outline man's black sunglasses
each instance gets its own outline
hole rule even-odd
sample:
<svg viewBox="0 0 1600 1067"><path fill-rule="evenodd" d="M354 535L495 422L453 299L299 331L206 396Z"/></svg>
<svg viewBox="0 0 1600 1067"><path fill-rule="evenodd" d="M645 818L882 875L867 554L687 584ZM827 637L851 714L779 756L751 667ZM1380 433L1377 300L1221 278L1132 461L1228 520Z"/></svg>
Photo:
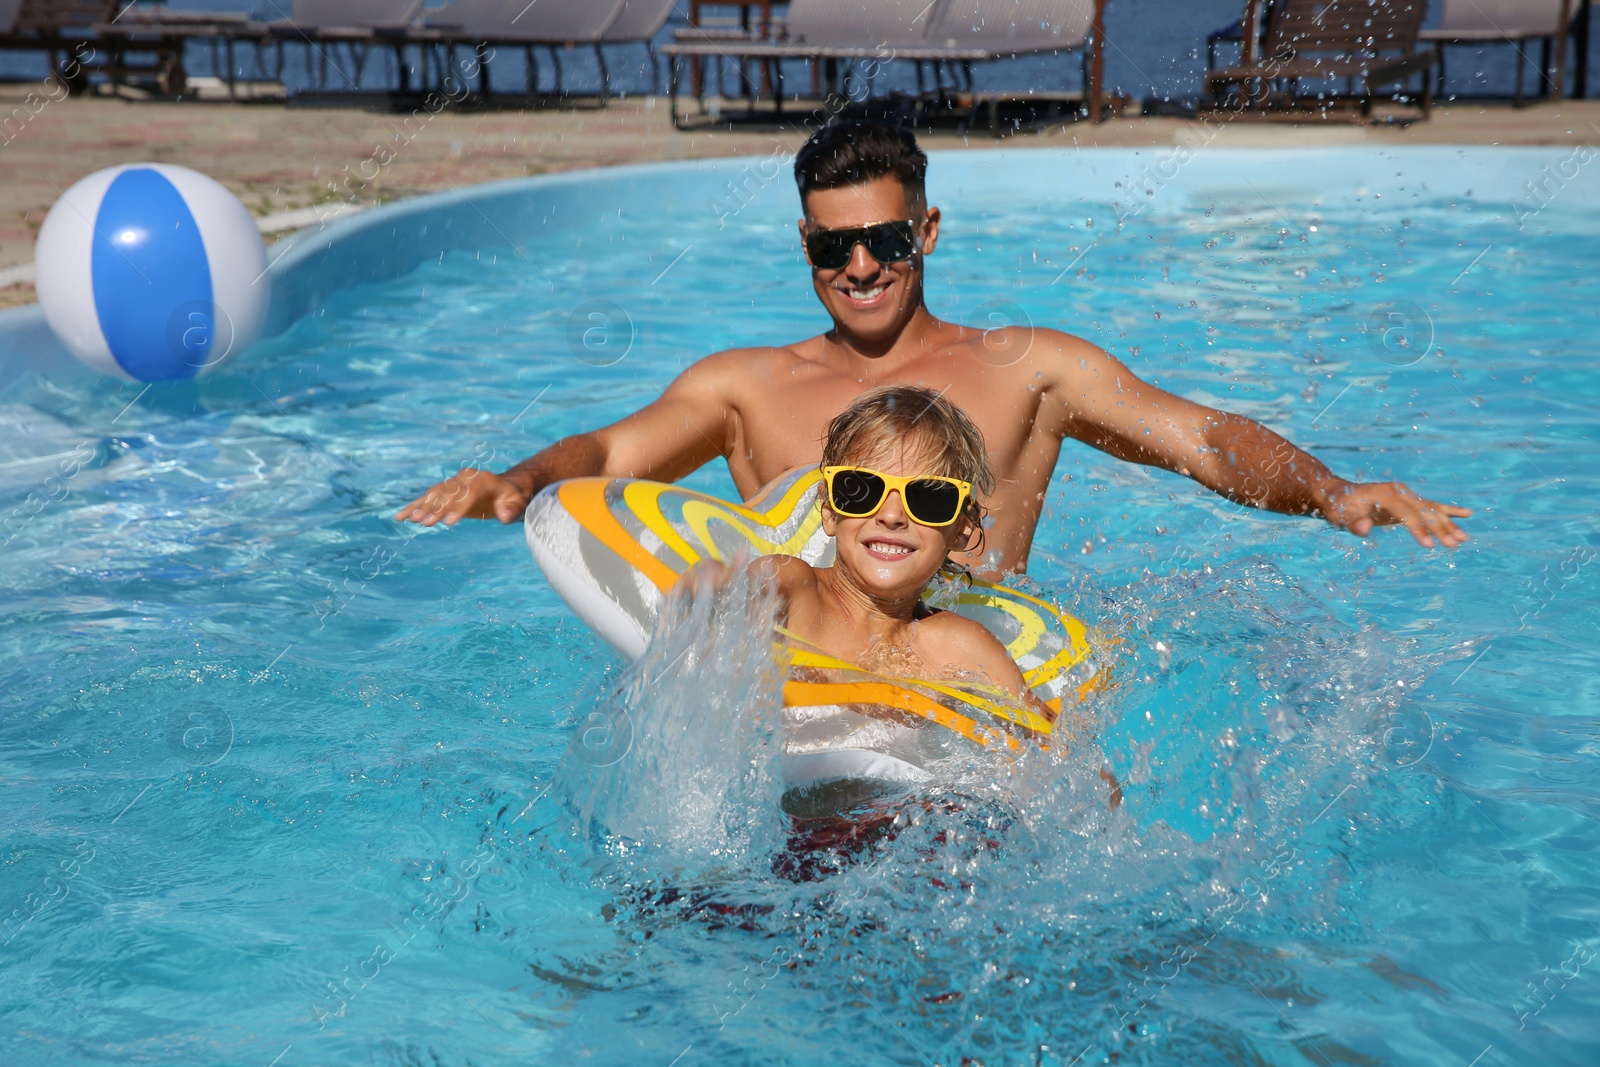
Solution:
<svg viewBox="0 0 1600 1067"><path fill-rule="evenodd" d="M890 264L907 259L917 251L915 242L916 224L908 220L886 222L864 227L816 230L806 234L805 245L811 265L816 268L829 270L840 269L847 265L857 244L863 245L870 256L881 264Z"/></svg>

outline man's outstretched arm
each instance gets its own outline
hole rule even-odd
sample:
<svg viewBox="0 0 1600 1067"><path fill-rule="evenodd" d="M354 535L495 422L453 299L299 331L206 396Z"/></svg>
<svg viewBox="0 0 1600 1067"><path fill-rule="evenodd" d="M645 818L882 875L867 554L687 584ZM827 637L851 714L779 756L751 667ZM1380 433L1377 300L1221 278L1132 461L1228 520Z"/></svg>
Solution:
<svg viewBox="0 0 1600 1067"><path fill-rule="evenodd" d="M565 437L501 473L467 467L433 486L398 511L395 519L431 526L441 521L451 526L462 518L495 519L508 524L520 519L533 495L556 481L585 476L640 477L675 481L725 452L729 411L720 387L720 374L712 356L684 372L657 400L616 423L599 430Z"/></svg>
<svg viewBox="0 0 1600 1067"><path fill-rule="evenodd" d="M1092 344L1064 335L1059 367L1066 410L1065 433L1125 460L1164 468L1185 475L1238 503L1288 514L1314 514L1361 537L1377 526L1402 523L1422 546L1440 544L1453 547L1468 539L1453 519L1471 515L1470 509L1426 500L1400 482L1354 483L1337 476L1316 458L1252 419L1189 402L1139 379L1127 367Z"/></svg>
<svg viewBox="0 0 1600 1067"><path fill-rule="evenodd" d="M1253 420L1231 413L1206 410L1203 428L1213 462L1202 466L1206 476L1190 475L1220 494L1242 504L1290 514L1315 514L1359 536L1366 536L1375 526L1403 524L1421 545L1433 547L1437 542L1453 548L1469 539L1453 519L1472 515L1472 510L1424 499L1401 482L1355 483L1336 476L1315 457Z"/></svg>

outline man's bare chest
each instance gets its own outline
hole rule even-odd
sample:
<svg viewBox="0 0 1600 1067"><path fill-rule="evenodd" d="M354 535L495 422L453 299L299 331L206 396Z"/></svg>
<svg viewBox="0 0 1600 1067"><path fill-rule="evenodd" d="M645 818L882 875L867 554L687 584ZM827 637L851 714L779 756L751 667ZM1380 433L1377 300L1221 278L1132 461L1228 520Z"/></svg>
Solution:
<svg viewBox="0 0 1600 1067"><path fill-rule="evenodd" d="M830 421L864 393L880 385L911 385L934 389L958 405L975 422L997 467L1006 468L1024 449L1033 435L1040 408L1040 392L1028 388L1025 377L1006 367L995 367L968 356L925 361L909 365L895 374L853 378L799 361L791 373L752 381L740 408L735 447L757 467L763 478L774 477L790 468L819 461Z"/></svg>

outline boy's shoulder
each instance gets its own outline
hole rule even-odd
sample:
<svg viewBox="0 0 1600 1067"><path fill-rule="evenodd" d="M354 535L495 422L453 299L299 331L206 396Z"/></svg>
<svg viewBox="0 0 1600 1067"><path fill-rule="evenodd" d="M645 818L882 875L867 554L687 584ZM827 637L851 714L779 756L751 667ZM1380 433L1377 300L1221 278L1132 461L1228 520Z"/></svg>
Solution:
<svg viewBox="0 0 1600 1067"><path fill-rule="evenodd" d="M924 637L924 646L932 660L941 661L946 668L954 668L963 675L983 679L1007 689L1014 685L1026 688L1019 670L1003 643L987 628L973 620L949 611L940 611L921 620Z"/></svg>
<svg viewBox="0 0 1600 1067"><path fill-rule="evenodd" d="M966 647L980 646L986 649L997 647L1003 650L1003 646L989 629L976 621L947 610L935 610L919 621L925 633L944 642L958 643Z"/></svg>
<svg viewBox="0 0 1600 1067"><path fill-rule="evenodd" d="M816 570L807 562L795 556L784 554L772 554L756 559L751 565L751 570L757 574L776 581L781 589L787 592L800 587L808 587L816 583Z"/></svg>

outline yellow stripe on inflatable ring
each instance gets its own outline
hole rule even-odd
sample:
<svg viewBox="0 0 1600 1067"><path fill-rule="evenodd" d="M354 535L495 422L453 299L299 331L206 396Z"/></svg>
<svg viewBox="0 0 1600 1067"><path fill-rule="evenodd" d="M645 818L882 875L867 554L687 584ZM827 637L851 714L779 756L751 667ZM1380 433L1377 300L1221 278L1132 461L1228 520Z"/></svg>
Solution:
<svg viewBox="0 0 1600 1067"><path fill-rule="evenodd" d="M820 512L805 520L793 536L783 543L773 542L751 529L733 509L723 506L714 506L709 501L685 500L682 506L683 518L700 538L710 552L717 553L717 547L708 527L713 519L719 520L739 531L741 535L763 554L796 555L798 549L804 547L820 524ZM756 516L754 521L761 522L761 516Z"/></svg>
<svg viewBox="0 0 1600 1067"><path fill-rule="evenodd" d="M623 503L629 513L639 520L682 558L686 568L701 560L703 556L665 519L660 506L660 498L668 487L660 483L641 481L631 481L624 485L622 496Z"/></svg>
<svg viewBox="0 0 1600 1067"><path fill-rule="evenodd" d="M821 523L820 508L812 508L798 530L781 544L761 536L739 520L741 516L771 529L789 520L804 498L821 480L820 471L814 471L799 478L778 502L762 513L743 506L706 498L686 500L682 507L684 519L711 551L717 550L709 529L711 518L719 518L739 531L752 544L764 549L764 554L778 554L793 555L808 542Z"/></svg>
<svg viewBox="0 0 1600 1067"><path fill-rule="evenodd" d="M661 498L674 487L654 482L631 482L624 488L623 501L628 510L690 565L705 558L721 558L709 528L711 519L719 519L740 532L745 540L764 554L794 554L808 542L820 524L820 512L815 510L789 539L781 543L771 541L746 524L741 518L770 529L791 518L803 497L820 481L820 471L799 479L773 507L764 512L680 490L682 519L698 537L704 552L698 550L678 532L661 508Z"/></svg>
<svg viewBox="0 0 1600 1067"><path fill-rule="evenodd" d="M874 676L882 680L871 683L838 683L858 685L886 685L898 692L914 692L901 686L913 686L941 693L1001 721L1008 722L1040 736L1050 736L1054 723L1027 708L996 701L965 689L933 680L907 677ZM791 641L800 642L802 647L786 646L792 665L796 666L846 670L863 674L871 673L856 665L823 652L785 628L777 627L777 632ZM924 695L915 693L920 700L937 703ZM899 707L888 701L873 699L872 703L885 703Z"/></svg>

